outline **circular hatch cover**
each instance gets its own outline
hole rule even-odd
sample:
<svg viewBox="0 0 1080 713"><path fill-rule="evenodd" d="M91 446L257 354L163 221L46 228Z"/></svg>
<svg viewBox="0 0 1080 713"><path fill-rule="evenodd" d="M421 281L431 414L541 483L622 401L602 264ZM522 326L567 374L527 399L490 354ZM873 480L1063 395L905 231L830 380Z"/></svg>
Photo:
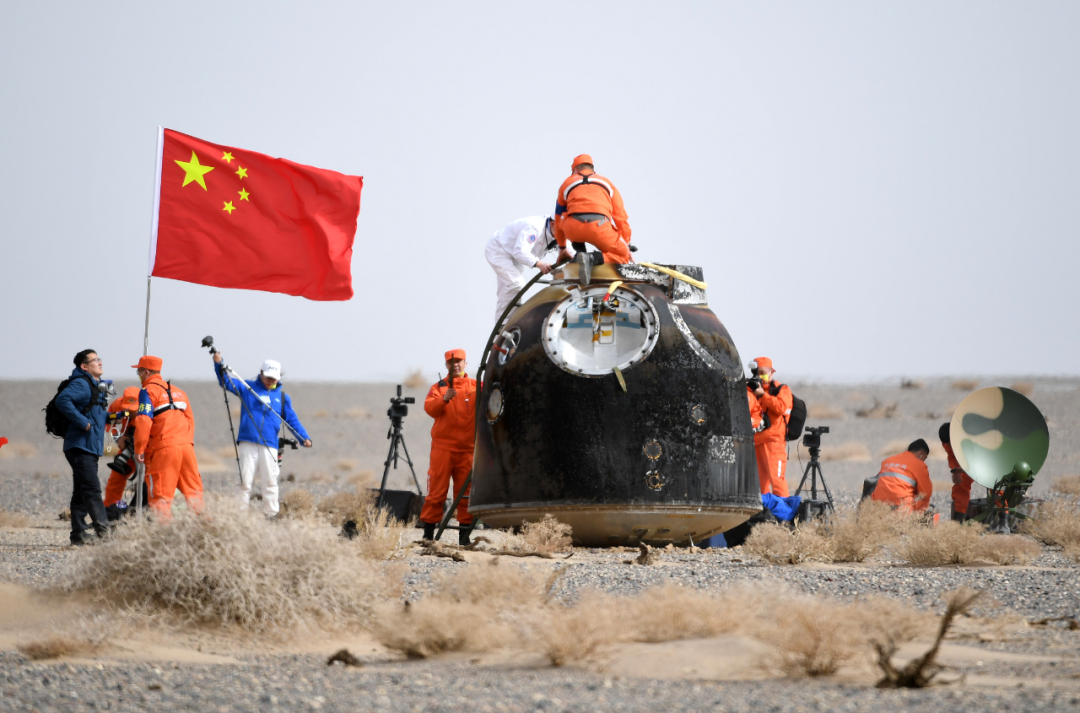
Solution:
<svg viewBox="0 0 1080 713"><path fill-rule="evenodd" d="M609 293L607 285L596 285L583 290L575 289L565 299L558 303L544 325L542 340L546 355L563 370L582 376L606 376L612 374L614 368L624 371L648 357L658 341L659 331L657 314L651 302L637 292L625 286L619 286Z"/></svg>

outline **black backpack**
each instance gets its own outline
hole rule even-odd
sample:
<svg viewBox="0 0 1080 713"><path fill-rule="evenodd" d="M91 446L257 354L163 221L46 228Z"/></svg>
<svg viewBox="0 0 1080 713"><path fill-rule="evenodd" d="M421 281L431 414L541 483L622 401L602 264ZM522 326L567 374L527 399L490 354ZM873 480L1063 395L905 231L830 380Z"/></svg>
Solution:
<svg viewBox="0 0 1080 713"><path fill-rule="evenodd" d="M80 412L88 416L94 404L97 390L90 376L83 375L79 377L71 377L61 382L58 387L56 393L43 410L45 414L45 424L46 432L56 438L65 438L70 423L66 416L60 411L56 404L56 398L77 378L82 378L86 380L91 390L91 395L87 407Z"/></svg>
<svg viewBox="0 0 1080 713"><path fill-rule="evenodd" d="M801 438L803 430L807 417L807 408L804 401L792 393L792 407L787 420L787 427L785 437L786 441L795 441ZM779 386L771 383L768 388L769 392L772 396L776 396L779 392L783 385Z"/></svg>

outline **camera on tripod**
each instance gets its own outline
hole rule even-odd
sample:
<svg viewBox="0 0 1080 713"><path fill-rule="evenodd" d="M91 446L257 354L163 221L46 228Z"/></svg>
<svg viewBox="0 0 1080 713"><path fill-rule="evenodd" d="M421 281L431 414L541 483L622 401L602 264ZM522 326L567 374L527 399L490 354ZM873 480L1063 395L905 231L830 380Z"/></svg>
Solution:
<svg viewBox="0 0 1080 713"><path fill-rule="evenodd" d="M829 427L806 427L802 443L807 448L820 448L821 444L821 434L827 433L831 432Z"/></svg>
<svg viewBox="0 0 1080 713"><path fill-rule="evenodd" d="M391 405L387 413L388 417L392 420L399 420L405 418L408 414L408 406L405 404L415 404L416 401L414 397L402 397L402 384L397 385L397 396L390 399Z"/></svg>

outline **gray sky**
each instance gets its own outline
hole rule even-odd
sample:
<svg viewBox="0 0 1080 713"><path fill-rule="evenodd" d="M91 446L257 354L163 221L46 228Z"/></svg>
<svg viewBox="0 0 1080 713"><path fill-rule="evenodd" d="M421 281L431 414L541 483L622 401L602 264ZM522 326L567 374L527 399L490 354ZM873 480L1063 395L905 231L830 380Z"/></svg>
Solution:
<svg viewBox="0 0 1080 713"><path fill-rule="evenodd" d="M198 343L211 333L235 368L252 375L266 356L280 359L291 379L397 380L413 367L434 374L446 348L465 347L476 362L491 326L495 278L482 253L490 233L517 217L550 212L573 155L587 151L624 196L640 260L702 265L712 308L729 329L744 359L771 355L781 375L843 380L941 374L1080 373L1077 266L1080 262L1080 3L975 2L653 3L4 3L0 11L0 232L0 378L63 377L75 352L89 346L102 352L108 376L126 379L141 351L156 134L159 124L200 138L366 177L353 262L354 300L338 304L154 279L149 352L164 357L166 376L211 378L209 359Z"/></svg>

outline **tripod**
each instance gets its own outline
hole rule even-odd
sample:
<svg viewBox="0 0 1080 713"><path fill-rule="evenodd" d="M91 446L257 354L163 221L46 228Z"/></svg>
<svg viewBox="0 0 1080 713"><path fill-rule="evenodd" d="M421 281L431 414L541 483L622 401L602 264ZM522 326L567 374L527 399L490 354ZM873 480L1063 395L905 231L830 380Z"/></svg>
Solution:
<svg viewBox="0 0 1080 713"><path fill-rule="evenodd" d="M810 499L814 501L818 500L818 479L820 478L822 490L826 498L827 507L830 512L835 512L833 499L825 480L820 464L820 434L828 431L828 427L818 429L807 427L808 434L804 436L803 443L809 449L810 459L806 466L803 476L794 494L799 496L809 476L810 480Z"/></svg>
<svg viewBox="0 0 1080 713"><path fill-rule="evenodd" d="M391 462L396 471L398 465L399 455L399 444L404 454L404 459L409 466L418 493L422 496L423 492L416 476L414 467L408 452L405 442L402 429L403 425L403 416L391 415L391 426L387 438L391 440L386 461L376 504L376 509L382 508Z"/></svg>

